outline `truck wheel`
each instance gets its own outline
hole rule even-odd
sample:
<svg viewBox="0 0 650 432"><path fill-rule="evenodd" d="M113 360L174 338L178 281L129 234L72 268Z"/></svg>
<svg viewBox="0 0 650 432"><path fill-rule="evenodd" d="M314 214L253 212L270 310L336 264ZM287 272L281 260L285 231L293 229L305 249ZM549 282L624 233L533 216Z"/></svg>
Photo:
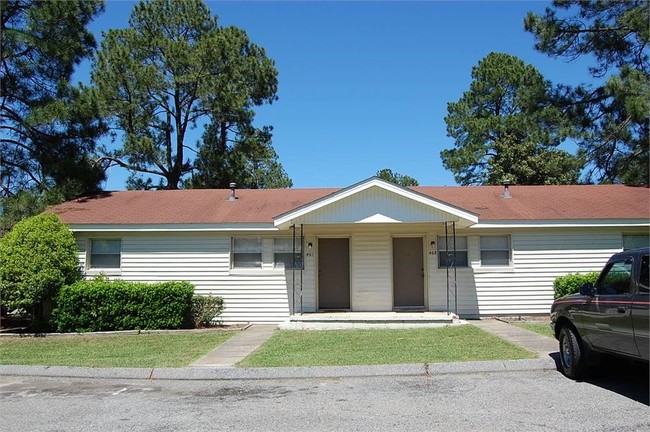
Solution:
<svg viewBox="0 0 650 432"><path fill-rule="evenodd" d="M560 362L564 375L572 379L578 379L584 376L587 368L587 361L586 352L583 348L578 335L575 332L570 326L563 326L560 331L559 340Z"/></svg>

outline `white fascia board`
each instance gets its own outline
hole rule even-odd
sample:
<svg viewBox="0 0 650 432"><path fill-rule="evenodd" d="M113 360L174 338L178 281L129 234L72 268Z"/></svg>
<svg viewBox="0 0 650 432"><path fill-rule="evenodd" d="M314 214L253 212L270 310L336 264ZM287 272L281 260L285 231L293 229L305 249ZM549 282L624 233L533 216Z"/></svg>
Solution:
<svg viewBox="0 0 650 432"><path fill-rule="evenodd" d="M518 221L492 221L473 225L469 229L510 228L557 228L582 227L589 228L612 227L650 227L650 220L646 219L614 220L558 220Z"/></svg>
<svg viewBox="0 0 650 432"><path fill-rule="evenodd" d="M276 232L280 230L271 224L128 224L71 224L69 226L71 231L76 232L239 232L243 231L266 232Z"/></svg>
<svg viewBox="0 0 650 432"><path fill-rule="evenodd" d="M438 209L474 224L478 222L478 216L474 214L434 199L430 197L411 190L374 177L346 188L320 199L279 216L274 220L275 227L291 225L293 220L324 207L373 187L378 187L419 203Z"/></svg>

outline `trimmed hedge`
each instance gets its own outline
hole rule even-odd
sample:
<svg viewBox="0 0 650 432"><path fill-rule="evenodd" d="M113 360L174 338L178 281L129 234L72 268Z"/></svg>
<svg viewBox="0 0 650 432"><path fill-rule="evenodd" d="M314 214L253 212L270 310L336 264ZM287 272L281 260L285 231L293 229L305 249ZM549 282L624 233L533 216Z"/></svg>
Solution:
<svg viewBox="0 0 650 432"><path fill-rule="evenodd" d="M581 286L586 283L595 283L600 273L598 272L591 272L582 274L578 273L573 273L558 277L554 280L554 291L555 299L571 294L578 293Z"/></svg>
<svg viewBox="0 0 650 432"><path fill-rule="evenodd" d="M192 327L192 301L194 286L187 282L164 282L151 284L118 280L109 280L105 278L98 278L91 280L84 280L62 288L56 298L56 307L52 315L52 321L59 332L109 331L118 330L147 330L188 328Z"/></svg>

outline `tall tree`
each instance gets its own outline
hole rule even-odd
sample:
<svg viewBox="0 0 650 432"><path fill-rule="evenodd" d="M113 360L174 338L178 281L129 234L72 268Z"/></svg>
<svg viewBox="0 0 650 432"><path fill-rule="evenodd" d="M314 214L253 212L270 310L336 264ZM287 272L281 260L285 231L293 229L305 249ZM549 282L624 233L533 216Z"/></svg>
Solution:
<svg viewBox="0 0 650 432"><path fill-rule="evenodd" d="M648 183L650 178L649 142L650 92L650 67L648 46L650 41L650 4L645 0L606 1L598 0L564 0L553 2L551 7L546 8L544 15L528 14L524 23L525 29L536 37L536 49L555 58L562 58L568 61L588 56L595 60L595 65L588 69L597 84L585 84L575 87L564 85L558 87L556 93L556 104L562 106L579 127L576 137L580 148L584 151L589 167L586 176L587 180L608 183Z"/></svg>
<svg viewBox="0 0 650 432"><path fill-rule="evenodd" d="M398 173L394 173L391 169L383 169L378 171L376 175L379 178L398 185L406 187L411 186L418 186L419 184L417 180L407 175L403 175Z"/></svg>
<svg viewBox="0 0 650 432"><path fill-rule="evenodd" d="M3 0L0 6L1 79L0 84L0 198L5 199L26 191L38 195L55 188L66 198L97 190L99 182L105 177L101 168L93 164L91 155L95 148L95 139L105 131L96 109L84 88L70 85L75 66L94 53L95 39L86 28L90 21L104 9L103 1L71 1Z"/></svg>
<svg viewBox="0 0 650 432"><path fill-rule="evenodd" d="M200 0L145 0L136 5L129 19L129 29L107 31L92 73L92 78L104 107L117 129L123 132L124 143L121 148L107 153L106 160L132 170L131 187L145 187L154 185L151 177L143 179L142 174L161 177L160 188L177 189L183 178L196 167L187 150L197 152L187 141L188 131L199 123L213 123L223 135L251 130L254 114L253 107L276 100L277 74L273 61L266 57L264 49L250 42L244 31L234 27L219 27L217 17L212 17L209 8Z"/></svg>
<svg viewBox="0 0 650 432"><path fill-rule="evenodd" d="M203 140L199 145L199 151L195 166L196 172L183 185L188 188L227 188L231 182L235 182L239 187L252 189L267 188L287 188L292 186L292 182L278 161L277 155L271 144L271 127L247 130L243 135L232 133L225 124L218 124L212 123L207 126L203 135ZM229 138L231 134L233 139Z"/></svg>
<svg viewBox="0 0 650 432"><path fill-rule="evenodd" d="M532 66L511 55L491 52L472 69L472 82L469 89L457 102L448 104L448 114L445 118L448 136L455 138L455 148L441 151L443 166L454 173L456 182L462 185L492 185L507 180L520 184L569 184L577 182L581 166L580 159L558 148L566 132L560 113L549 101L550 83Z"/></svg>

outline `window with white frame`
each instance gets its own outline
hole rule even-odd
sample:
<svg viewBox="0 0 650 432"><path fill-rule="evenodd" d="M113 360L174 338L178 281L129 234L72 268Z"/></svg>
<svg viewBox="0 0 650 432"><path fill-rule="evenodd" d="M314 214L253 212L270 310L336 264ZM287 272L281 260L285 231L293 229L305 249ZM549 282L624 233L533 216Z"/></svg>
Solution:
<svg viewBox="0 0 650 432"><path fill-rule="evenodd" d="M468 240L467 236L455 236L455 243L453 237L448 237L449 243L447 245L447 238L443 236L438 236L438 247L437 251L438 255L438 264L439 268L453 267L454 259L454 243L455 245L455 267L468 267Z"/></svg>
<svg viewBox="0 0 650 432"><path fill-rule="evenodd" d="M274 268L297 269L302 269L303 265L301 241L299 237L295 239L295 248L294 245L294 239L291 237L274 238Z"/></svg>
<svg viewBox="0 0 650 432"><path fill-rule="evenodd" d="M90 255L89 268L94 269L119 269L121 262L121 240L117 239L90 239Z"/></svg>
<svg viewBox="0 0 650 432"><path fill-rule="evenodd" d="M262 241L260 237L242 237L240 238L233 238L232 251L232 268L262 268Z"/></svg>
<svg viewBox="0 0 650 432"><path fill-rule="evenodd" d="M510 236L506 235L499 236L480 236L480 250L481 266L509 266L510 264L511 253L510 248Z"/></svg>

